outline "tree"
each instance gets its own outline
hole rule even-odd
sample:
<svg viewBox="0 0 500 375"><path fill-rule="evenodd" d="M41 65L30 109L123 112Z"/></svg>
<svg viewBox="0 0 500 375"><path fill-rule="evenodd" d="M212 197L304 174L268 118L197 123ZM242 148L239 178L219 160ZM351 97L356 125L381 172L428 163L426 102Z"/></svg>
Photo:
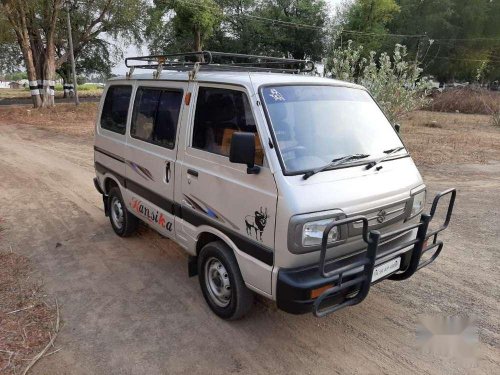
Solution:
<svg viewBox="0 0 500 375"><path fill-rule="evenodd" d="M189 2L184 0L156 0L153 7L149 10L150 16L147 31L147 35L152 37L151 50L157 52L163 52L170 50L184 50L201 51L203 45L207 38L213 34L215 28L220 22L222 16L222 12L216 2L212 0L198 0ZM166 36L165 31L171 31L171 37Z"/></svg>
<svg viewBox="0 0 500 375"><path fill-rule="evenodd" d="M219 25L215 28L212 36L206 41L207 49L211 50L236 53L251 54L259 54L259 46L262 45L260 36L262 33L262 22L250 17L256 10L260 4L250 0L216 0L223 13L223 18Z"/></svg>
<svg viewBox="0 0 500 375"><path fill-rule="evenodd" d="M186 50L193 33L194 15L203 19L208 18L213 22L208 23L202 42L204 48L228 52L292 57L320 59L324 51L324 34L323 29L328 19L327 7L324 0L262 0L258 1L242 0L210 0L211 6L206 5L205 1L189 3L189 12L185 13L186 2L182 0L157 0L150 11L150 20L148 28L148 35L151 41L149 49L155 53Z"/></svg>
<svg viewBox="0 0 500 375"><path fill-rule="evenodd" d="M255 36L261 41L260 45L271 54L287 55L291 57L300 59L307 58L318 60L323 56L325 38L323 29L327 22L328 16L326 2L322 0L272 0L268 1L261 1L258 8L255 10L254 15L262 19L257 18L256 21L261 23L259 34ZM269 19L278 20L275 22L269 22Z"/></svg>
<svg viewBox="0 0 500 375"><path fill-rule="evenodd" d="M125 38L137 43L141 40L143 31L143 23L137 15L144 9L145 1L127 0L129 1L116 2L105 0L94 1L90 0L80 0L71 7L71 18L76 69L77 74L98 74L104 77L110 76L113 64L117 57L122 57L121 52L109 39ZM58 28L58 36L56 40L56 70L65 83L71 82L70 65L68 59L68 54L66 17L64 13L59 19Z"/></svg>
<svg viewBox="0 0 500 375"><path fill-rule="evenodd" d="M18 70L22 65L22 55L20 54L18 45L15 43L0 43L0 73L4 74L8 73L12 73Z"/></svg>
<svg viewBox="0 0 500 375"><path fill-rule="evenodd" d="M423 60L425 73L434 75L441 81L447 81L456 79L465 80L472 82L478 68L485 62L487 66L485 80L500 79L500 24L498 20L500 13L500 1L480 0L441 0L427 1L397 0L401 10L387 26L390 32L398 34L425 34L426 37L417 39L405 37L401 38L399 42L410 46L410 54L414 56L417 52L417 47L430 39L435 41Z"/></svg>
<svg viewBox="0 0 500 375"><path fill-rule="evenodd" d="M51 94L50 85L53 81L55 77L55 29L59 10L62 4L62 0L55 0L43 2L39 2L28 0L2 0L2 9L14 31L23 56L28 75L32 92L33 103L35 107L46 105L53 105L53 97ZM38 89L34 89L36 81L38 84ZM42 85L42 93L38 90Z"/></svg>
<svg viewBox="0 0 500 375"><path fill-rule="evenodd" d="M32 93L34 107L54 105L53 88L56 70L68 61L68 50L66 44L67 31L63 24L65 14L61 14L63 0L2 0L2 9L15 33L17 42L22 53L31 87L35 88ZM78 0L78 7L73 7L72 14L75 20L73 33L75 56L93 43L104 33L112 36L125 35L136 39L140 39L140 20L137 16L146 5L147 0L124 0L119 2L110 0Z"/></svg>
<svg viewBox="0 0 500 375"><path fill-rule="evenodd" d="M4 14L0 13L0 73L5 74L16 72L20 67L22 63L22 56L19 50L19 48L16 42L16 36L14 32L10 26Z"/></svg>
<svg viewBox="0 0 500 375"><path fill-rule="evenodd" d="M387 40L387 30L386 26L400 11L400 7L397 5L395 0L356 0L352 5L347 7L341 17L342 21L342 25L346 31L344 38L352 40L356 43L364 46L366 51L374 50L379 51ZM393 45L394 41L387 43Z"/></svg>

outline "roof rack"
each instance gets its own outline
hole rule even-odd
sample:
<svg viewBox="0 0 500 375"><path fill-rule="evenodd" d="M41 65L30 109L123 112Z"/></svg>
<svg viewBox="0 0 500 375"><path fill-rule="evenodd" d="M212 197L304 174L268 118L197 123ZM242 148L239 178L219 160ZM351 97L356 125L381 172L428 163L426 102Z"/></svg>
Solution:
<svg viewBox="0 0 500 375"><path fill-rule="evenodd" d="M198 70L217 71L256 71L286 73L293 73L310 72L314 70L314 62L307 60L302 60L253 55L229 53L209 51L179 53L156 55L129 57L125 59L125 65L130 69L127 75L129 79L135 69L153 69L157 71L153 73L154 78L159 78L161 70L186 71L192 70L190 77L193 79Z"/></svg>

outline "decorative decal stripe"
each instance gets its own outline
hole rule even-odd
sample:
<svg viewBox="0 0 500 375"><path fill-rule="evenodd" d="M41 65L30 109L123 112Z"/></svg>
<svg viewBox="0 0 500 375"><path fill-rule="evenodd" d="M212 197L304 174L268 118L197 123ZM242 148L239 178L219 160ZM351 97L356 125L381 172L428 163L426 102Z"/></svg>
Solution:
<svg viewBox="0 0 500 375"><path fill-rule="evenodd" d="M154 181L154 179L150 171L146 168L141 166L134 163L141 172L145 174L147 178L148 178L153 181Z"/></svg>
<svg viewBox="0 0 500 375"><path fill-rule="evenodd" d="M113 175L119 182L122 186L126 186L126 178L120 174L113 171L109 169L109 168L98 162L94 163L96 171L102 174L109 173Z"/></svg>
<svg viewBox="0 0 500 375"><path fill-rule="evenodd" d="M119 181L121 185L125 187L131 191L147 200L171 214L174 214L174 202L166 198L133 181L124 177L98 162L95 162L95 167L98 172L102 174L107 173L111 174Z"/></svg>
<svg viewBox="0 0 500 375"><path fill-rule="evenodd" d="M107 156L112 158L113 159L127 164L133 170L143 178L147 180L155 181L150 171L146 168L137 164L134 162L126 159L120 156L103 149L100 148L96 146L94 146L94 150Z"/></svg>
<svg viewBox="0 0 500 375"><path fill-rule="evenodd" d="M135 172L140 176L145 179L147 180L154 181L154 177L153 179L151 172L148 169L137 164L129 160L126 160L125 163Z"/></svg>
<svg viewBox="0 0 500 375"><path fill-rule="evenodd" d="M102 174L107 173L111 174L119 181L121 185L166 211L176 216L185 220L192 225L197 226L204 225L208 225L216 228L229 237L241 251L259 260L268 265L273 266L274 254L273 250L265 246L250 239L246 236L226 227L220 222L204 213L199 212L194 209L183 207L179 204L168 199L124 177L96 161L95 167L98 172Z"/></svg>
<svg viewBox="0 0 500 375"><path fill-rule="evenodd" d="M96 146L94 146L94 150L97 152L101 153L111 158L120 162L125 162L125 158L100 148Z"/></svg>
<svg viewBox="0 0 500 375"><path fill-rule="evenodd" d="M229 224L232 228L239 231L240 228L224 216L219 212L204 202L200 199L196 197L189 197L186 195L183 197L195 208L203 212L210 217L219 221L223 223Z"/></svg>
<svg viewBox="0 0 500 375"><path fill-rule="evenodd" d="M174 213L174 202L171 200L164 197L129 179L126 179L126 183L125 187L136 194L152 203L173 215Z"/></svg>

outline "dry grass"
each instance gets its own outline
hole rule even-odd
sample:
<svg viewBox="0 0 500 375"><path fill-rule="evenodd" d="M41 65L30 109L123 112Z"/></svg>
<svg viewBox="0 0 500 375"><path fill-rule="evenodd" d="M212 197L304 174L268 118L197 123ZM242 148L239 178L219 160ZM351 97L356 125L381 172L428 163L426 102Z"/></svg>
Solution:
<svg viewBox="0 0 500 375"><path fill-rule="evenodd" d="M50 341L55 329L54 323L57 317L56 308L47 302L40 284L33 280L31 267L29 259L11 252L0 252L0 374L21 374L32 360L45 348ZM48 354L58 349L50 348Z"/></svg>
<svg viewBox="0 0 500 375"><path fill-rule="evenodd" d="M456 113L447 113L423 111L417 111L410 114L401 121L403 138L417 164L422 165L432 165L446 163L483 163L489 160L500 160L500 128L493 126L490 120L490 116L482 115L471 115ZM72 104L58 104L55 108L34 109L27 106L9 107L0 107L0 125L5 124L23 124L75 136L89 138L93 136L97 107L97 103L83 103L76 107Z"/></svg>
<svg viewBox="0 0 500 375"><path fill-rule="evenodd" d="M25 98L23 97L29 98L30 96L29 91L27 91L23 89L0 89L0 99L9 98Z"/></svg>
<svg viewBox="0 0 500 375"><path fill-rule="evenodd" d="M473 115L453 113L445 113L422 111L410 113L402 122L402 136L416 163L420 165L431 165L447 163L484 163L490 160L500 160L500 128L493 126L488 115Z"/></svg>
<svg viewBox="0 0 500 375"><path fill-rule="evenodd" d="M440 93L439 92L433 95L433 99L428 106L427 109L434 111L445 112L456 112L470 114L479 114L492 115L500 111L500 92L496 92L480 88L469 86L456 88L447 89Z"/></svg>
<svg viewBox="0 0 500 375"><path fill-rule="evenodd" d="M31 125L48 130L81 137L91 137L94 133L94 126L97 108L98 103L85 102L80 104L78 107L73 104L58 104L53 108L45 108L35 109L30 106L10 106L0 107L0 128L2 124L18 124Z"/></svg>

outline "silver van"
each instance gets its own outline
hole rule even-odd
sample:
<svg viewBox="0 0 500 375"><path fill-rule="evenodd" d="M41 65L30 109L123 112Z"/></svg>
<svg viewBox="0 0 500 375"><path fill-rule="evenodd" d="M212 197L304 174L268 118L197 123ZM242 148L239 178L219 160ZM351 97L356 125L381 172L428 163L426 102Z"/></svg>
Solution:
<svg viewBox="0 0 500 375"><path fill-rule="evenodd" d="M457 191L450 189L436 195L429 214L422 213L426 202L426 186L398 134L366 89L358 85L304 74L314 68L310 61L205 52L129 58L125 61L130 71L125 77L113 78L106 85L100 105L95 134L95 186L103 198L105 212L115 233L123 237L132 235L140 220L178 244L189 254L188 276L198 275L202 293L213 312L223 319L238 319L250 310L255 292L276 302L279 309L295 314L310 312L321 316L361 302L367 295L372 284L385 279L404 280L437 258L443 246L437 234L448 227ZM431 230L429 225L443 196L448 196L443 223ZM135 74L138 69L152 69L147 73Z"/></svg>

